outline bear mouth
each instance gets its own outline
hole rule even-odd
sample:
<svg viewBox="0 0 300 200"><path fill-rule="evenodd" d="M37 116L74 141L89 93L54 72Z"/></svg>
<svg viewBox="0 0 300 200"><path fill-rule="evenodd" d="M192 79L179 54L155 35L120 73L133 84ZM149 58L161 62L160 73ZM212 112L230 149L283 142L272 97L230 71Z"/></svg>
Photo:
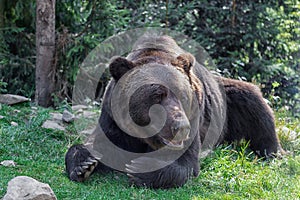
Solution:
<svg viewBox="0 0 300 200"><path fill-rule="evenodd" d="M188 140L190 138L187 138L183 140L169 140L162 137L161 136L162 142L162 143L166 145L166 147L172 150L182 150L184 147L184 141Z"/></svg>

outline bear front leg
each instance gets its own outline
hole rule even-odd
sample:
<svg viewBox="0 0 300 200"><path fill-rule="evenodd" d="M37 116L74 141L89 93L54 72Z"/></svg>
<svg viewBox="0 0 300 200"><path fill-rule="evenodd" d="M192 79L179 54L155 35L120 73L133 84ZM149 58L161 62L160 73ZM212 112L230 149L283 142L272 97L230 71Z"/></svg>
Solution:
<svg viewBox="0 0 300 200"><path fill-rule="evenodd" d="M93 172L98 165L101 158L97 158L93 156L87 148L83 145L73 145L68 151L65 157L65 159L66 171L70 180L75 181L82 182L86 180Z"/></svg>
<svg viewBox="0 0 300 200"><path fill-rule="evenodd" d="M147 157L141 157L131 161L131 164L126 164L126 169L130 178L130 183L131 183L139 187L159 188L164 189L170 188L179 187L183 186L192 175L195 174L193 168L188 166L180 165L176 160L171 164L166 166L167 162L165 161ZM155 166L165 166L162 168L155 171L142 173L137 173L142 169L146 169L153 165Z"/></svg>

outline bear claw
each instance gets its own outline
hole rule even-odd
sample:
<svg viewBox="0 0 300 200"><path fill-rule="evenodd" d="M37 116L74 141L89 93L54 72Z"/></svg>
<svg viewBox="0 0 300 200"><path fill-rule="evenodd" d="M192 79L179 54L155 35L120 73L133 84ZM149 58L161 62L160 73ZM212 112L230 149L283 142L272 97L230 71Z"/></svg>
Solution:
<svg viewBox="0 0 300 200"><path fill-rule="evenodd" d="M91 175L97 166L100 160L92 155L92 154L88 149L83 146L79 145L74 145L76 146L71 147L68 152L66 156L66 161L67 173L69 174L69 178L73 181L83 182L84 181Z"/></svg>
<svg viewBox="0 0 300 200"><path fill-rule="evenodd" d="M98 165L98 161L96 160L93 161L95 162L84 162L80 164L80 166L75 167L71 173L70 176L71 180L75 181L79 181L80 182L84 181L92 174L94 170L97 166Z"/></svg>

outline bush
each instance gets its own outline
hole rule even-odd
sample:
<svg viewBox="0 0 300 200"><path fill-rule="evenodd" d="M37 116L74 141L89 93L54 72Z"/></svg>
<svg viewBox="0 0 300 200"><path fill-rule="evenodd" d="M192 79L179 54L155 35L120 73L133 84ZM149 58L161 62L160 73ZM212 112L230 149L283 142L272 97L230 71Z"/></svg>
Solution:
<svg viewBox="0 0 300 200"><path fill-rule="evenodd" d="M191 37L201 44L209 53L223 75L231 77L258 83L261 87L265 97L270 99L275 108L285 105L295 112L299 111L299 67L300 59L299 50L300 44L299 39L300 31L299 12L300 2L291 0L277 1L273 0L269 1L224 1L218 0L210 1L206 0L200 1L164 1L150 0L137 2L132 0L122 1L118 0L102 1L93 0L89 1L71 1L64 0L56 2L56 26L57 33L55 63L55 68L57 87L56 98L61 100L67 98L71 99L72 88L80 64L90 51L103 40L121 31L146 26L167 27L185 34ZM20 0L5 1L4 23L1 28L0 53L0 75L7 84L7 92L33 97L34 93L35 39L34 33L35 27L35 0ZM109 77L105 76L101 81L103 88Z"/></svg>

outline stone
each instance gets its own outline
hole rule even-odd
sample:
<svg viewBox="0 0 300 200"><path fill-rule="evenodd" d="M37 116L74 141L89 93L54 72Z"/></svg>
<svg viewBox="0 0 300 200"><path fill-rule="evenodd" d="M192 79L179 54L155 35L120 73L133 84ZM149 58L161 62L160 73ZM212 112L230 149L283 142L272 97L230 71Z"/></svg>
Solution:
<svg viewBox="0 0 300 200"><path fill-rule="evenodd" d="M18 123L17 123L13 121L11 123L12 126L18 126Z"/></svg>
<svg viewBox="0 0 300 200"><path fill-rule="evenodd" d="M92 135L95 129L93 128L94 129L89 129L81 131L80 134L87 136L91 135L91 133Z"/></svg>
<svg viewBox="0 0 300 200"><path fill-rule="evenodd" d="M92 105L94 106L98 106L98 108L101 104L101 103L97 101L93 101Z"/></svg>
<svg viewBox="0 0 300 200"><path fill-rule="evenodd" d="M84 112L83 109L78 109L80 110L76 110L75 113L76 115L80 115Z"/></svg>
<svg viewBox="0 0 300 200"><path fill-rule="evenodd" d="M23 96L10 94L0 94L0 103L10 105L18 104L19 103L26 102L30 101L30 99Z"/></svg>
<svg viewBox="0 0 300 200"><path fill-rule="evenodd" d="M4 166L5 167L15 167L16 165L16 163L12 160L5 160L1 162L0 165Z"/></svg>
<svg viewBox="0 0 300 200"><path fill-rule="evenodd" d="M62 121L62 114L61 113L53 112L54 113L50 113L51 118L50 116L51 120L56 121Z"/></svg>
<svg viewBox="0 0 300 200"><path fill-rule="evenodd" d="M31 109L33 110L37 110L39 109L35 106L32 106Z"/></svg>
<svg viewBox="0 0 300 200"><path fill-rule="evenodd" d="M42 183L30 177L24 176L18 176L13 179L8 183L7 192L3 198L2 200L57 200L57 199L54 193L48 184Z"/></svg>
<svg viewBox="0 0 300 200"><path fill-rule="evenodd" d="M0 119L4 119L4 116L0 115Z"/></svg>
<svg viewBox="0 0 300 200"><path fill-rule="evenodd" d="M74 121L75 117L72 113L67 110L64 110L63 114L62 115L62 120L65 122L70 123Z"/></svg>
<svg viewBox="0 0 300 200"><path fill-rule="evenodd" d="M84 110L88 109L88 106L84 105L74 105L73 107L72 105L72 110L75 112L79 110Z"/></svg>
<svg viewBox="0 0 300 200"><path fill-rule="evenodd" d="M98 117L98 113L91 111L83 111L83 117L89 119L97 118Z"/></svg>
<svg viewBox="0 0 300 200"><path fill-rule="evenodd" d="M43 128L55 130L55 129L58 130L65 131L65 127L62 126L58 124L58 122L50 120L46 120L43 124L42 126Z"/></svg>

